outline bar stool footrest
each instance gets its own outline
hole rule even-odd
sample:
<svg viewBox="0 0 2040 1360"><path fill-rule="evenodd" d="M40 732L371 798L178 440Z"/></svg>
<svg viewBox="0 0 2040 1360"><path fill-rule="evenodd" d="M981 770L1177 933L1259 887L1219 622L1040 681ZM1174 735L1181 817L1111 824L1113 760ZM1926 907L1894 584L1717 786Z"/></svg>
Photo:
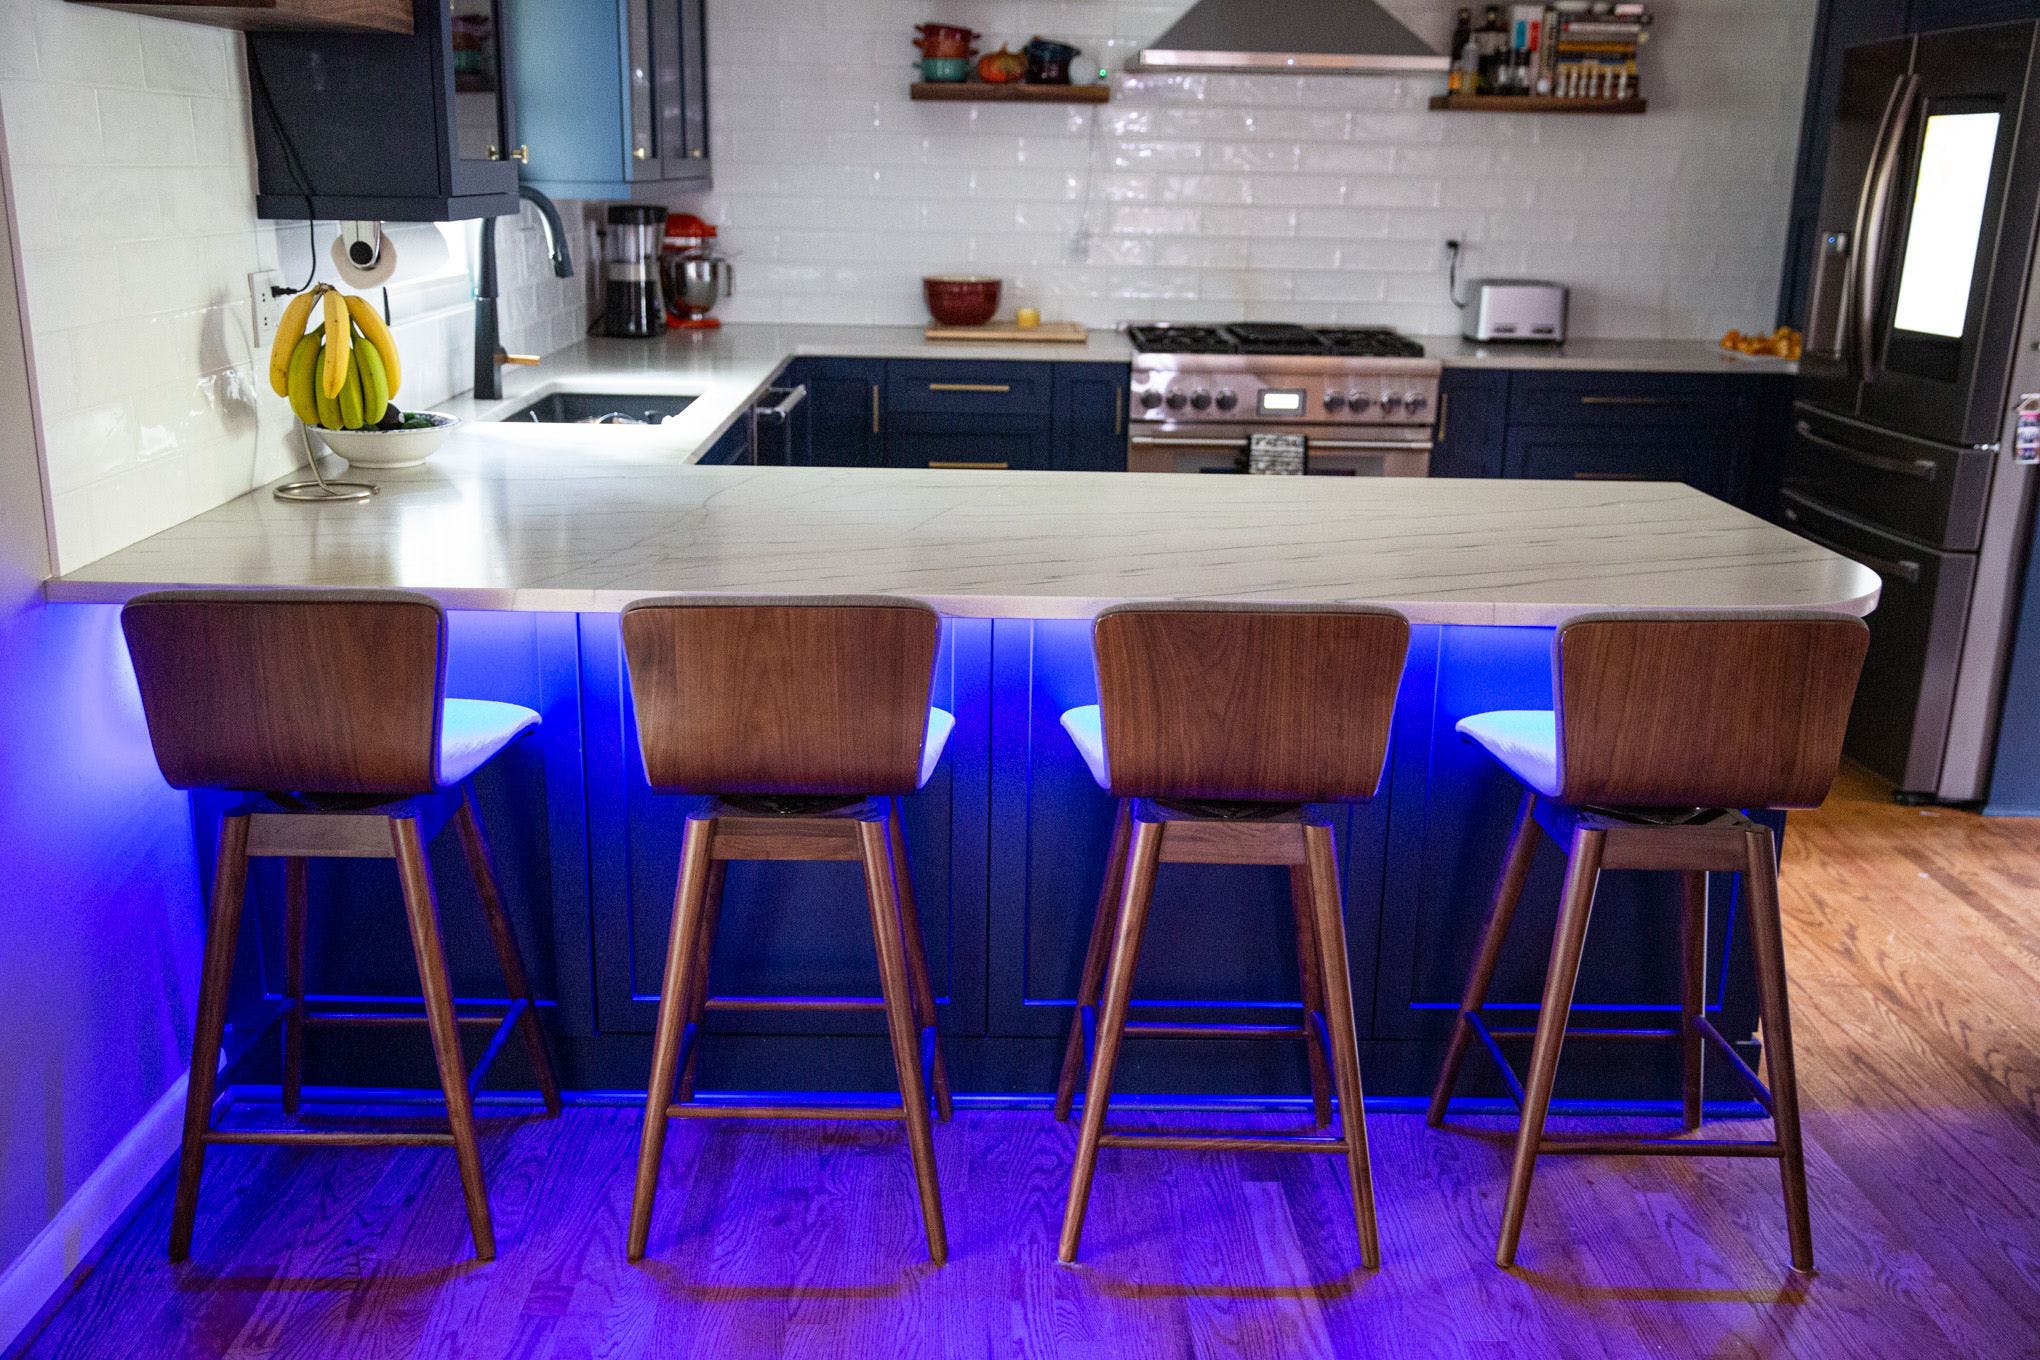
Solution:
<svg viewBox="0 0 2040 1360"><path fill-rule="evenodd" d="M680 1118L719 1119L820 1120L876 1122L899 1122L905 1120L906 1110L900 1106L866 1106L826 1104L792 1105L731 1105L691 1102L670 1104L666 1110L667 1116Z"/></svg>
<svg viewBox="0 0 2040 1360"><path fill-rule="evenodd" d="M1519 1110L1524 1102L1524 1088L1500 1046L1502 1040L1525 1040L1535 1038L1535 1026L1491 1027L1481 1011L1468 1011L1461 1014L1495 1064ZM1768 1086L1711 1020L1703 1015L1695 1020L1695 1030L1727 1061L1729 1069L1767 1114L1775 1114L1772 1096ZM1564 1040L1637 1041L1675 1041L1685 1037L1681 1027L1628 1029L1582 1027L1566 1029ZM1671 1140L1691 1146L1697 1140ZM1741 1146L1772 1147L1768 1144L1745 1144ZM1578 1151L1577 1147L1551 1150ZM1533 1013L1541 1013L1541 1008L1532 1008ZM1668 1149L1678 1153L1679 1146ZM1777 1155L1775 1148L1768 1155Z"/></svg>
<svg viewBox="0 0 2040 1360"><path fill-rule="evenodd" d="M1108 1129L1100 1135L1099 1147L1163 1150L1187 1150L1228 1152L1281 1151L1344 1153L1350 1149L1344 1136L1310 1135L1260 1135L1199 1131L1167 1132L1121 1132Z"/></svg>

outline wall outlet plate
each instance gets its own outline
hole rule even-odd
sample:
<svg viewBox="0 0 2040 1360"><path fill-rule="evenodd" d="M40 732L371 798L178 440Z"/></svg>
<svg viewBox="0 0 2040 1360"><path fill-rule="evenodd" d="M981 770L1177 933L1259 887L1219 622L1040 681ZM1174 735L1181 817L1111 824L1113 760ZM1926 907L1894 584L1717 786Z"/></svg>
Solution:
<svg viewBox="0 0 2040 1360"><path fill-rule="evenodd" d="M274 270L252 272L248 277L252 297L255 345L258 349L267 347L272 343L281 321L282 314L291 299L291 295L282 291L284 284L281 272Z"/></svg>

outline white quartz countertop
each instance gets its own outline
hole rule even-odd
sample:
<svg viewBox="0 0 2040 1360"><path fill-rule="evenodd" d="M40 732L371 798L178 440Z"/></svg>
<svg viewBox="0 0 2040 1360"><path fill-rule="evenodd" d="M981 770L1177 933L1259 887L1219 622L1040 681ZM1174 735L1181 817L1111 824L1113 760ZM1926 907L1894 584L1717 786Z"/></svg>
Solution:
<svg viewBox="0 0 2040 1360"><path fill-rule="evenodd" d="M1798 370L1795 361L1746 355L1721 349L1717 342L1702 340L1630 339L1574 339L1558 345L1535 343L1482 344L1455 336L1415 336L1428 355L1439 359L1448 367L1475 367L1508 369L1752 375L1763 374L1792 375Z"/></svg>
<svg viewBox="0 0 2040 1360"><path fill-rule="evenodd" d="M1422 479L1224 478L1167 475L695 466L647 431L591 430L562 443L559 427L509 432L487 424L460 429L429 465L372 475L382 493L367 502L316 507L253 492L47 584L53 601L118 601L156 587L393 587L427 591L453 608L609 612L640 596L672 592L904 594L962 616L1083 618L1114 602L1155 598L1376 602L1403 608L1417 622L1544 626L1589 609L1816 608L1868 613L1879 586L1870 570L1691 489L1673 484Z"/></svg>

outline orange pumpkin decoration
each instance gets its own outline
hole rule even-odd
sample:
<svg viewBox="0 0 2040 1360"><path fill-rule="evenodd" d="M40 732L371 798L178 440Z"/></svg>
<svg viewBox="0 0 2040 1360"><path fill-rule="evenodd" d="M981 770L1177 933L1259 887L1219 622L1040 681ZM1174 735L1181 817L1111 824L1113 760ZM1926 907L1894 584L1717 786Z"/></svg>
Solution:
<svg viewBox="0 0 2040 1360"><path fill-rule="evenodd" d="M1027 65L1025 56L1011 51L1002 45L997 51L982 56L977 65L977 73L980 80L990 84L1004 84L1019 80L1024 76Z"/></svg>

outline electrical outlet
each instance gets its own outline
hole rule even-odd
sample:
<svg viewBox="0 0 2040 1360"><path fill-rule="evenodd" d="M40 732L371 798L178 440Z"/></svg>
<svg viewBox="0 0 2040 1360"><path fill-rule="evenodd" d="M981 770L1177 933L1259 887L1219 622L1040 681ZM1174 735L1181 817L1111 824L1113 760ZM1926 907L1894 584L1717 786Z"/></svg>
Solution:
<svg viewBox="0 0 2040 1360"><path fill-rule="evenodd" d="M254 333L256 348L265 348L272 343L291 295L285 291L281 272L273 270L253 272L248 277L253 303Z"/></svg>

